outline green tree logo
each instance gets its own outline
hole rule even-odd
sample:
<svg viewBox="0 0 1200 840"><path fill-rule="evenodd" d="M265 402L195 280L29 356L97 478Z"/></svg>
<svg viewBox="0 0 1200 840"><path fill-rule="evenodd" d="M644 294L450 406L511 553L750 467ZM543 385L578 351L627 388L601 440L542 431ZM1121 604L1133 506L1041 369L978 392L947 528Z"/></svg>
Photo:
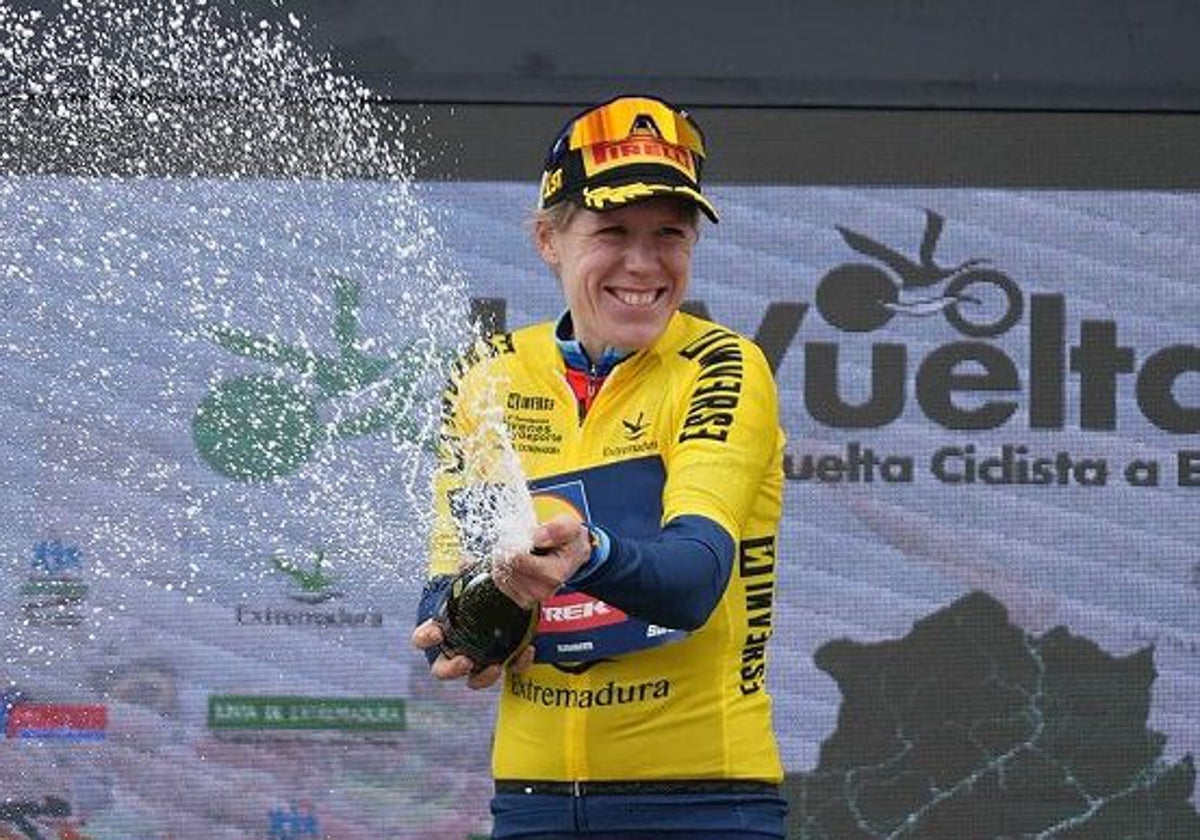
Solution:
<svg viewBox="0 0 1200 840"><path fill-rule="evenodd" d="M418 371L425 365L414 347L407 356L370 355L359 337L359 283L335 275L333 289L337 306L333 334L339 353L335 356L318 355L307 347L226 325L208 328L207 336L231 353L274 365L272 373L254 373L223 380L213 387L197 407L192 424L193 440L202 459L219 473L240 482L264 482L290 475L307 463L320 448L339 440L391 429L407 440L418 440L420 431L409 416ZM318 409L336 397L371 394L371 407L345 417L323 422ZM286 377L299 374L300 383Z"/></svg>
<svg viewBox="0 0 1200 840"><path fill-rule="evenodd" d="M334 598L340 597L343 593L336 589L336 578L327 574L324 570L325 550L316 550L311 567L304 568L282 555L273 555L270 559L275 568L289 577L297 586L299 591L289 597L295 600L308 604L319 604Z"/></svg>

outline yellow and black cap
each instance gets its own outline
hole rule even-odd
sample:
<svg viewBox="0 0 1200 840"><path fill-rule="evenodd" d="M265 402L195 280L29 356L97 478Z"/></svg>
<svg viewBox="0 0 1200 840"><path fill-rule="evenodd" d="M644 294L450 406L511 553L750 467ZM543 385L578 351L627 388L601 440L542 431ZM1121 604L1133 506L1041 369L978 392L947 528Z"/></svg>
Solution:
<svg viewBox="0 0 1200 840"><path fill-rule="evenodd" d="M662 100L646 96L621 96L590 108L568 121L548 151L541 182L539 206L545 209L569 198L592 210L603 211L659 195L677 195L693 202L714 222L718 221L717 211L699 189L705 153L703 134L687 113Z"/></svg>

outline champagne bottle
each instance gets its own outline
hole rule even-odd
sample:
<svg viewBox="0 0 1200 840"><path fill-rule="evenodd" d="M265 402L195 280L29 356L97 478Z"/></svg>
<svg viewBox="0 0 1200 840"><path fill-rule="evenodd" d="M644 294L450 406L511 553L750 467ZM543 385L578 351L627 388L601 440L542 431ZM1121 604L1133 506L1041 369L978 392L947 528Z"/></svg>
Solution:
<svg viewBox="0 0 1200 840"><path fill-rule="evenodd" d="M449 593L435 619L442 628L444 639L441 649L445 655L463 654L472 660L478 669L489 665L505 663L530 642L536 629L540 611L538 604L524 609L500 590L492 578L488 563L476 563L461 572L451 583Z"/></svg>

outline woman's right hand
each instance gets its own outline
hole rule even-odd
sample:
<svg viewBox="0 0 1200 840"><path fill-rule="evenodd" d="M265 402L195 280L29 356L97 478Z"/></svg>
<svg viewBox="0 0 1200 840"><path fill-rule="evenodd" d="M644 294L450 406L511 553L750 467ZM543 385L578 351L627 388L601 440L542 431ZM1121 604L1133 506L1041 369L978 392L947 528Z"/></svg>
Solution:
<svg viewBox="0 0 1200 840"><path fill-rule="evenodd" d="M467 656L458 654L449 657L442 651L431 666L431 675L440 680L455 680L465 677L469 687L476 690L488 688L499 680L506 666L499 664L495 664L480 668ZM442 630L434 619L428 619L416 627L412 634L412 645L418 649L424 651L441 645L445 639ZM507 666L517 673L523 673L533 662L534 649L531 644L518 653Z"/></svg>

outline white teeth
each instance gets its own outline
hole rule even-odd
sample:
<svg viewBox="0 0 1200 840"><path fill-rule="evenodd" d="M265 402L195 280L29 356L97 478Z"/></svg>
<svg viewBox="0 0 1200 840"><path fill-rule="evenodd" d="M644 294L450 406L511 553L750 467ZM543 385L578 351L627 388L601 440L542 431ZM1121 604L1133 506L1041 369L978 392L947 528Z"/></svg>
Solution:
<svg viewBox="0 0 1200 840"><path fill-rule="evenodd" d="M637 292L633 292L625 290L614 290L614 293L623 304L634 306L644 306L652 304L655 300L657 296L657 292L653 291Z"/></svg>

